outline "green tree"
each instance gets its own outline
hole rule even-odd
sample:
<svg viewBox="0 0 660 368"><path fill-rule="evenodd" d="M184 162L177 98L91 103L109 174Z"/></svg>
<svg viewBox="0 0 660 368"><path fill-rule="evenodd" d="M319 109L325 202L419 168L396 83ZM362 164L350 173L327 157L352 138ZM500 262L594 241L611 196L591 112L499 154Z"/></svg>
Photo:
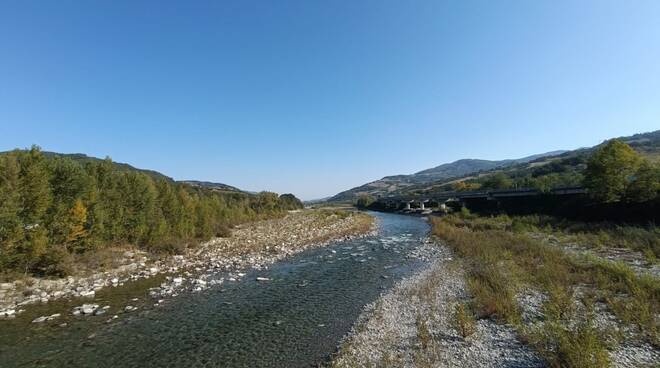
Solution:
<svg viewBox="0 0 660 368"><path fill-rule="evenodd" d="M482 185L482 188L487 189L507 189L513 187L513 181L504 173L499 172L486 177L486 178Z"/></svg>
<svg viewBox="0 0 660 368"><path fill-rule="evenodd" d="M296 197L292 194L282 194L279 198L280 204L281 202L281 207L286 210L293 210L305 208L301 200Z"/></svg>
<svg viewBox="0 0 660 368"><path fill-rule="evenodd" d="M633 202L644 202L653 200L660 197L660 166L652 164L646 160L643 160L634 176L634 180L629 184L626 190L626 199Z"/></svg>
<svg viewBox="0 0 660 368"><path fill-rule="evenodd" d="M22 208L21 216L27 225L32 225L41 224L45 214L51 202L51 193L49 183L49 171L45 163L45 159L38 146L33 146L29 151L19 155L19 160L21 169L20 174L20 180L21 210Z"/></svg>
<svg viewBox="0 0 660 368"><path fill-rule="evenodd" d="M16 156L16 152L0 157L0 268L8 268L13 263L17 248L24 239L23 225L20 217L21 207L21 201L19 193L19 178L20 168Z"/></svg>
<svg viewBox="0 0 660 368"><path fill-rule="evenodd" d="M69 244L80 247L85 241L88 235L86 227L87 219L87 209L84 205L81 199L77 199L69 211L68 216L68 225L66 237L66 243Z"/></svg>
<svg viewBox="0 0 660 368"><path fill-rule="evenodd" d="M372 204L376 201L375 200L371 195L367 194L363 194L358 197L358 198L356 202L356 206L359 208L367 208Z"/></svg>
<svg viewBox="0 0 660 368"><path fill-rule="evenodd" d="M593 153L587 163L587 167L585 173L584 184L588 189L591 196L596 199L603 202L614 202L623 199L628 188L642 162L642 158L627 144L615 139L609 141Z"/></svg>

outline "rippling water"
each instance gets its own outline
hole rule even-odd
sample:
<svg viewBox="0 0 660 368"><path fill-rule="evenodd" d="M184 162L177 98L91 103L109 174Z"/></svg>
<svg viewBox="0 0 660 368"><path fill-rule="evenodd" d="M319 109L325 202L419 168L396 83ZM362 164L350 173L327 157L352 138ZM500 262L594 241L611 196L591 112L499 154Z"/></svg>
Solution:
<svg viewBox="0 0 660 368"><path fill-rule="evenodd" d="M241 281L219 285L199 293L182 294L159 307L148 307L147 289L161 282L158 278L99 292L94 304L112 304L111 315L134 299L133 304L145 303L138 312L129 313L110 323L105 323L109 316L70 317L71 306L83 304L81 300L50 303L46 306L33 308L14 321L0 321L0 366L97 367L307 367L317 365L334 352L343 335L349 331L365 304L373 301L397 280L418 268L422 262L408 256L409 251L418 246L428 231L428 224L420 218L377 213L381 228L377 236L350 241L334 243L327 247L309 250L273 265L267 270L249 272ZM32 317L62 312L63 318L45 324L30 324ZM256 281L257 276L271 278L265 282ZM63 322L67 322L67 327L58 327Z"/></svg>

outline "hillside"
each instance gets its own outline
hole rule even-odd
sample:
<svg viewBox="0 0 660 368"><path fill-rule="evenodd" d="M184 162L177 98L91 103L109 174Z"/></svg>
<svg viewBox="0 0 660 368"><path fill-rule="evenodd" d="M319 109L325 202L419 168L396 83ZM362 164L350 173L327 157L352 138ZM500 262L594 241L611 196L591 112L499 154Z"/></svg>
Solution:
<svg viewBox="0 0 660 368"><path fill-rule="evenodd" d="M186 184L196 187L199 187L217 191L241 192L243 191L235 187L228 185L220 183L210 182L204 181L188 180L183 180L178 182Z"/></svg>
<svg viewBox="0 0 660 368"><path fill-rule="evenodd" d="M499 160L463 159L444 164L409 175L405 175L387 176L383 178L340 193L330 198L329 201L350 201L362 194L368 194L376 197L380 196L393 195L428 184L453 178L461 177L471 174L492 170L498 168L503 168L518 164L530 162L543 157L551 157L565 153L567 151L555 151L517 159Z"/></svg>
<svg viewBox="0 0 660 368"><path fill-rule="evenodd" d="M45 151L42 151L43 155L47 157L58 157L67 158L80 163L84 165L85 164L90 162L93 163L98 163L104 160L102 159L90 156L80 153L75 153L69 154ZM172 178L154 170L140 169L126 163L114 162L113 160L113 165L120 171L137 171L148 175L156 180L164 179L171 182L175 181ZM1 155L8 152L2 152Z"/></svg>
<svg viewBox="0 0 660 368"><path fill-rule="evenodd" d="M383 178L340 193L330 198L329 202L349 202L361 195L367 194L374 197L395 196L409 196L435 193L453 190L465 190L498 185L488 182L494 173L503 173L514 187L534 187L542 190L555 186L579 185L581 181L581 173L586 166L586 160L594 149L598 148L600 144L593 147L576 149L571 151L554 151L530 156L518 159L496 161L473 159L464 159L449 163L408 175L387 176ZM628 144L645 157L652 161L660 161L660 130L652 132L636 134L632 136L617 138Z"/></svg>
<svg viewBox="0 0 660 368"><path fill-rule="evenodd" d="M176 181L170 177L157 171L138 168L126 163L112 161L113 166L119 171L126 172L136 171L147 175L156 181L161 180L165 180L169 182L176 182L190 185L194 187L204 188L218 191L243 192L243 191L235 187L226 184L203 181L187 180ZM71 153L71 154L46 151L42 151L42 153L45 157L54 158L59 157L69 159L84 165L88 163L92 163L96 164L105 160L80 153ZM1 155L10 153L12 151L0 152Z"/></svg>

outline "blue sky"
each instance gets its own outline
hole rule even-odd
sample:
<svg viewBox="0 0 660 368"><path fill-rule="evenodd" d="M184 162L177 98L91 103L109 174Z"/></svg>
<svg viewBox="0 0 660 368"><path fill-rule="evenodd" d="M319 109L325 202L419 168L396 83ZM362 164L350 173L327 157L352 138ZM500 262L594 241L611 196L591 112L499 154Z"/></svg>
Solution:
<svg viewBox="0 0 660 368"><path fill-rule="evenodd" d="M324 197L386 175L413 172L462 158L502 159L596 144L607 138L660 129L660 1L284 1L0 1L0 151L37 144L50 151L81 152L160 171L175 178L219 181L247 189L294 193L304 199Z"/></svg>

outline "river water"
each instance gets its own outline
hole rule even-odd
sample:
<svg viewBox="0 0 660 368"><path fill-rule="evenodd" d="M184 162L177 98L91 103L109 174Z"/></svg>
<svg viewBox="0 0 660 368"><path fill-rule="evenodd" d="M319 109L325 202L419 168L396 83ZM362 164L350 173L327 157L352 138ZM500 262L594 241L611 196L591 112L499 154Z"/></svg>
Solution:
<svg viewBox="0 0 660 368"><path fill-rule="evenodd" d="M96 299L53 302L43 306L32 307L17 319L0 322L0 367L310 367L327 360L354 323L365 305L375 300L398 280L423 266L423 261L409 255L420 246L430 227L422 218L390 214L374 213L380 225L377 236L333 243L326 247L311 249L272 265L267 270L251 271L239 282L228 282L197 293L184 293L155 308L147 295L148 288L159 284L161 279L144 280L119 288L110 288L97 294ZM107 316L71 317L71 308L84 302L112 306ZM131 300L140 307L139 311L120 314L119 318L108 323L109 316L120 311ZM52 322L37 324L29 322L36 316L61 313L62 317ZM266 277L271 281L257 281L255 277Z"/></svg>

